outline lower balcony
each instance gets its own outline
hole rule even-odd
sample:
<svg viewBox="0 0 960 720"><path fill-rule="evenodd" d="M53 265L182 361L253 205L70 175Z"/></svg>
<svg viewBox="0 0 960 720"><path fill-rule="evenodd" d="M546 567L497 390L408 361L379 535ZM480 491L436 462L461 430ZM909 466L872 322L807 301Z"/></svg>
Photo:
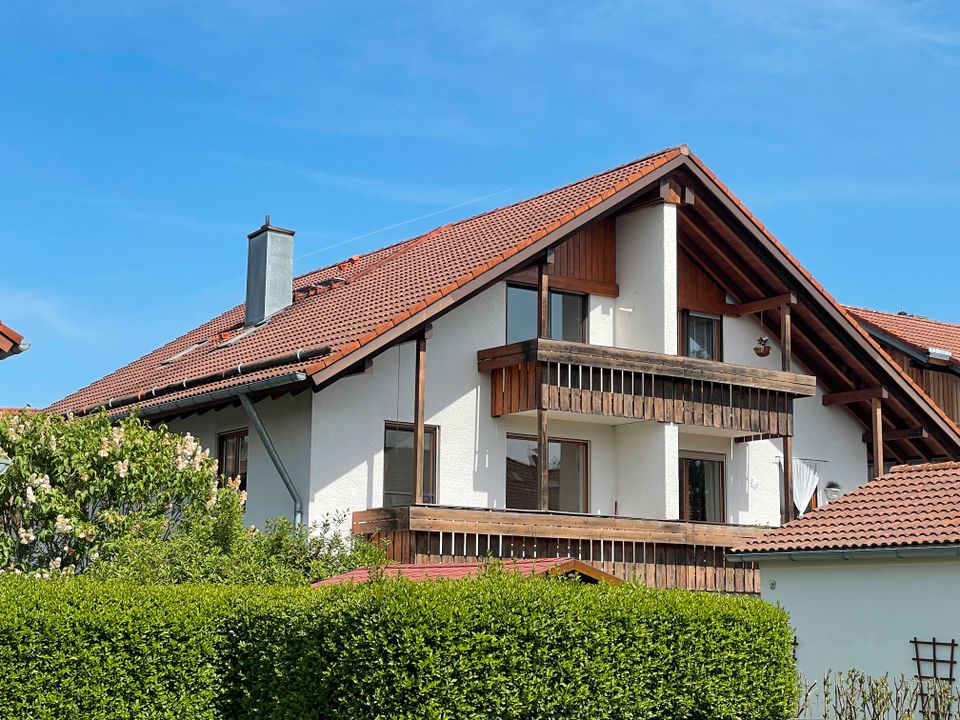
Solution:
<svg viewBox="0 0 960 720"><path fill-rule="evenodd" d="M676 588L744 594L759 594L759 576L755 564L727 562L724 551L768 530L756 527L553 512L467 508L431 505L412 505L355 512L352 517L354 534L387 540L389 560L400 563L437 564L476 561L491 558L573 557L625 580L635 580L655 588Z"/></svg>

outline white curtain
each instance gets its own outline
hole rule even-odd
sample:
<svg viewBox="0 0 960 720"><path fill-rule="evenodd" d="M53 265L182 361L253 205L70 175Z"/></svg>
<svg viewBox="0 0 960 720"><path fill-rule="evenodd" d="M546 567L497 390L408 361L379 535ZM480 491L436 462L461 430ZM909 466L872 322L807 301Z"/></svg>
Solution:
<svg viewBox="0 0 960 720"><path fill-rule="evenodd" d="M793 458L793 501L801 517L818 488L824 464L822 461L810 460L799 458Z"/></svg>

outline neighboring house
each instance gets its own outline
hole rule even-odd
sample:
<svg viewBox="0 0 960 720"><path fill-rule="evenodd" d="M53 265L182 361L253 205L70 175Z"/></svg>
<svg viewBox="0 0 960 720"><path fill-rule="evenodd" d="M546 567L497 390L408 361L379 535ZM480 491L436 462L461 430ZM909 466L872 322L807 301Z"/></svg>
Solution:
<svg viewBox="0 0 960 720"><path fill-rule="evenodd" d="M334 511L351 511L355 532L389 536L392 560L416 564L498 557L574 556L623 577L641 575L650 585L756 592L754 569L726 564L724 550L824 500L826 494L850 491L866 480L877 455L915 461L960 457L960 432L695 155L680 145L521 202L441 227L415 238L292 279L293 233L267 223L250 235L246 302L51 406L55 411L85 413L105 406L114 416L132 412L195 435L218 454L223 472L244 478L251 522L284 513L309 524ZM926 437L904 441L872 430L925 426Z"/></svg>
<svg viewBox="0 0 960 720"><path fill-rule="evenodd" d="M2 360L25 351L31 346L23 341L23 336L1 322L0 323L0 360Z"/></svg>
<svg viewBox="0 0 960 720"><path fill-rule="evenodd" d="M960 462L894 467L890 473L819 509L737 549L735 557L760 564L762 598L781 605L789 612L796 635L797 668L811 681L819 680L827 668L837 671L856 668L870 675L953 677L960 631L957 619L957 599L960 595Z"/></svg>
<svg viewBox="0 0 960 720"><path fill-rule="evenodd" d="M854 307L846 308L863 327L923 389L943 410L955 422L960 422L960 324L933 320L901 311L896 314Z"/></svg>

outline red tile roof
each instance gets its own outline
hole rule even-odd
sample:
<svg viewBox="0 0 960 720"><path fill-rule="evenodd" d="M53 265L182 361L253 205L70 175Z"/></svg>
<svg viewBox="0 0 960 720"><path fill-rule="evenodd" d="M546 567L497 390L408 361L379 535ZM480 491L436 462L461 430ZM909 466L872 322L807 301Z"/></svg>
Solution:
<svg viewBox="0 0 960 720"><path fill-rule="evenodd" d="M960 461L934 464L896 466L887 474L769 533L748 541L733 553L755 553L894 548L951 544L960 544Z"/></svg>
<svg viewBox="0 0 960 720"><path fill-rule="evenodd" d="M535 576L578 574L593 580L602 580L616 584L621 583L619 579L573 558L562 557L558 558L540 558L506 559L502 561L503 571L530 576ZM435 565L399 564L382 568L383 574L388 577L401 577L413 581L438 580L454 580L475 577L487 563L478 562ZM361 568L314 583L312 587L357 582L366 582L370 580L371 570L367 568Z"/></svg>
<svg viewBox="0 0 960 720"><path fill-rule="evenodd" d="M21 352L28 347L23 344L24 337L8 326L0 322L0 360L12 355Z"/></svg>
<svg viewBox="0 0 960 720"><path fill-rule="evenodd" d="M524 201L437 228L421 236L303 275L294 281L295 291L337 276L348 281L299 299L252 334L225 348L214 349L214 342L195 349L166 365L161 362L224 331L236 330L243 325L244 305L237 306L209 322L57 402L49 408L59 412L91 410L136 393L141 409L296 372L315 374L333 366L345 370L352 361L351 354L383 336L410 317L431 309L464 285L672 161L686 159L707 176L794 267L847 319L851 328L888 361L888 370L903 379L954 434L960 434L960 429L880 347L697 156L683 145L658 152ZM294 350L329 346L330 354L320 359L289 361L233 377L210 378L214 374L288 355ZM157 396L152 390L202 376L206 379L186 389Z"/></svg>
<svg viewBox="0 0 960 720"><path fill-rule="evenodd" d="M207 383L158 398L145 398L139 405L145 407L297 371L313 372L332 364L453 291L465 283L687 151L684 146L665 150L535 197L432 230L424 235L303 275L293 282L296 290L336 276L348 281L299 300L277 314L252 334L227 347L215 350L213 343L194 350L166 366L162 361L223 331L241 327L244 320L244 305L239 305L190 332L51 405L50 410L64 412L100 406L113 399L249 363L266 360L302 348L330 345L332 353L320 361L296 361L248 374Z"/></svg>
<svg viewBox="0 0 960 720"><path fill-rule="evenodd" d="M950 364L960 365L960 324L934 320L919 316L902 313L892 313L850 306L846 308L858 321L900 341L915 350L926 355L931 348L949 351L951 355Z"/></svg>

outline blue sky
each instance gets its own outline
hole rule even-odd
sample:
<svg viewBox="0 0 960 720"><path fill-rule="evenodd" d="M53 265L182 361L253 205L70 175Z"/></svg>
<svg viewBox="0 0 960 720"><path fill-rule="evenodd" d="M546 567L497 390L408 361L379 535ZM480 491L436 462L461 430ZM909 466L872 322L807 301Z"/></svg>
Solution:
<svg viewBox="0 0 960 720"><path fill-rule="evenodd" d="M296 3L283 0L137 3L9 0L0 6L0 319L27 335L29 353L0 363L0 406L47 405L242 300L246 236L269 211L275 223L296 229L298 273L539 192L670 145L687 142L840 301L960 321L960 132L960 4L952 2L656 2Z"/></svg>

